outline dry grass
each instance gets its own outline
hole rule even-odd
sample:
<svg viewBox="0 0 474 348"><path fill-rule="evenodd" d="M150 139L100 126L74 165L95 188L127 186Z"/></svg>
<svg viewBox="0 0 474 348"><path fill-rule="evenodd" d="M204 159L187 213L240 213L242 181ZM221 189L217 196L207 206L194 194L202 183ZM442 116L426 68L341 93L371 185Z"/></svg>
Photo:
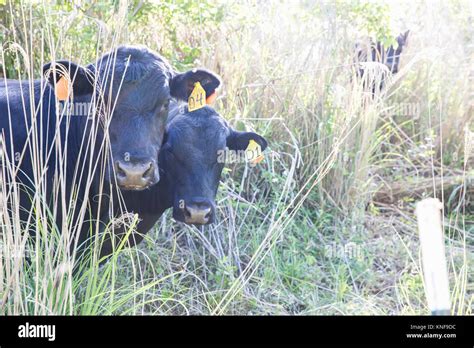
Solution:
<svg viewBox="0 0 474 348"><path fill-rule="evenodd" d="M428 314L424 295L413 202L425 196L439 196L445 203L444 220L454 314L472 314L474 287L472 270L474 222L472 184L474 155L468 156L465 135L473 131L472 85L467 78L472 68L473 30L468 24L468 2L433 4L402 2L389 6L389 18L399 30L411 28L408 48L403 53L401 71L389 81L385 90L372 97L354 77L354 43L365 35L364 28L343 14L353 8L346 4L319 3L311 5L297 3L267 4L248 2L228 5L225 20L214 26L183 23L177 29L177 40L203 49L197 63L221 74L225 85L215 107L237 128L255 129L271 141L265 162L254 169L240 165L230 166L224 173L218 196L218 223L203 229L175 224L167 213L138 249L125 249L101 269L94 262L89 272L78 278L69 273L67 252L47 252L61 249L69 227L59 233L47 225L49 214L40 195L36 196L39 217L33 226L37 232L34 267L27 267L24 257L13 259L8 251L30 245L17 220L3 221L2 241L6 251L0 263L0 311L5 314L50 313L112 314ZM164 52L170 43L163 33L163 22L147 15L136 21L127 21L127 6L120 5L113 21L100 22L100 26L109 29L100 35L100 49L75 51L68 30L96 21L78 11L69 13L67 29L57 38L52 34L64 25L49 21L44 34L46 44L57 59L63 53L83 60L119 43L141 43ZM375 64L365 78L379 80L384 68ZM38 25L27 22L15 29L23 36ZM31 77L39 74L24 60ZM15 203L16 192L4 198ZM50 10L45 17L56 18L58 14ZM33 54L30 48L24 47L27 57ZM8 191L3 180L2 196Z"/></svg>

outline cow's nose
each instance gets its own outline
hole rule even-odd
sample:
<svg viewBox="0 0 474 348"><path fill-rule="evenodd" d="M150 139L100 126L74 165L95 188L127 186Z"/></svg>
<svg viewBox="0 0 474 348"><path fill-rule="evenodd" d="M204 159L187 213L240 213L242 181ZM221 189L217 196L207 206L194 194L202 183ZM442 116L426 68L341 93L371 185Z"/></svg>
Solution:
<svg viewBox="0 0 474 348"><path fill-rule="evenodd" d="M184 212L185 223L190 224L202 225L210 223L213 221L213 207L211 203L207 200L193 200L185 203Z"/></svg>
<svg viewBox="0 0 474 348"><path fill-rule="evenodd" d="M116 174L117 182L121 188L129 190L141 190L150 186L158 182L159 180L159 175L153 162L151 161L144 163L133 164L132 162L128 162L116 161Z"/></svg>

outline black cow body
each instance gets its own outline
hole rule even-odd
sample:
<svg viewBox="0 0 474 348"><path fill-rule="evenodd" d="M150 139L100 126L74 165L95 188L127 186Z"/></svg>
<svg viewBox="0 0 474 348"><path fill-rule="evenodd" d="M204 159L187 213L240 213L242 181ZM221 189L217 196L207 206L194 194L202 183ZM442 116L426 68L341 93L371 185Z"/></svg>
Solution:
<svg viewBox="0 0 474 348"><path fill-rule="evenodd" d="M148 190L138 192L128 191L122 193L128 211L139 215L140 221L136 227L138 233L131 236L129 240L130 245L134 245L140 242L145 234L149 231L168 208L173 208L173 216L175 220L189 224L203 225L212 223L215 219L215 199L222 170L225 164L219 161L219 152L228 149L237 151L246 149L251 139L257 142L263 151L267 146L266 140L256 133L235 131L227 123L214 109L208 106L191 112L183 105L173 104L170 110L170 114L166 129L165 138L159 157L159 163L162 173L160 182ZM109 255L114 248L110 242L103 248L103 255Z"/></svg>
<svg viewBox="0 0 474 348"><path fill-rule="evenodd" d="M1 81L0 86L0 128L4 137L3 144L4 167L7 161L17 173L14 179L19 183L22 191L19 196L20 202L20 219L25 222L31 213L33 197L38 184L43 187L47 197L51 197L54 189L54 180L61 176L71 179L66 181L66 186L61 188L66 191L66 197L70 197L74 177L76 173L87 172L88 157L100 157L98 148L90 149L91 153L81 146L84 138L88 138L90 133L94 131L91 121L86 117L56 117L56 103L54 91L46 82L36 81L31 82L25 81ZM84 185L78 185L78 197L86 197L85 192L90 189L90 196L97 194L97 183L95 180L89 188ZM65 149L67 144L67 157L68 165L62 167L58 162L59 149ZM63 210L58 208L55 212L57 224L61 227ZM39 171L37 165L40 161L46 170L44 177L38 177ZM90 96L76 98L77 102L90 102ZM103 133L99 132L96 136L97 142L102 143ZM9 172L4 179L9 183L14 180ZM94 205L90 212L97 214L98 205Z"/></svg>
<svg viewBox="0 0 474 348"><path fill-rule="evenodd" d="M67 213L68 221L77 221L79 233L79 242L84 242L89 232L102 230L108 224L111 211L119 205L117 199L120 193L139 191L147 195L159 179L158 155L163 139L168 111L169 99L174 98L187 98L191 93L194 83L199 81L205 89L213 88L219 81L212 73L202 70L193 70L182 74L176 73L161 56L142 46L122 46L100 58L97 62L84 67L65 61L47 64L44 68L46 80L20 82L8 80L0 82L0 130L4 136L3 150L4 160L2 165L10 168L3 178L8 184L15 181L21 185L20 204L20 219L25 222L34 215L34 208L31 204L33 195L41 190L43 202L53 208L55 201L59 199L69 204L64 208L61 204L50 212L61 230ZM58 89L63 78L70 81L67 100L58 102ZM77 209L71 209L82 204L88 205L82 220ZM80 112L65 110L69 104L74 107L84 105ZM146 206L149 202L143 201L141 206Z"/></svg>
<svg viewBox="0 0 474 348"><path fill-rule="evenodd" d="M382 71L379 78L371 76L367 78L374 81L369 81L373 95L377 91L381 91L385 85L385 81L387 78L387 74L396 74L399 70L400 58L403 50L407 43L409 31L404 32L396 37L397 47L391 46L387 48L380 42L373 42L372 40L366 48L361 45L356 45L356 62L359 66L358 71L358 76L363 79L367 74L368 67L364 63L379 63L386 67L386 71ZM367 84L367 80L363 82Z"/></svg>

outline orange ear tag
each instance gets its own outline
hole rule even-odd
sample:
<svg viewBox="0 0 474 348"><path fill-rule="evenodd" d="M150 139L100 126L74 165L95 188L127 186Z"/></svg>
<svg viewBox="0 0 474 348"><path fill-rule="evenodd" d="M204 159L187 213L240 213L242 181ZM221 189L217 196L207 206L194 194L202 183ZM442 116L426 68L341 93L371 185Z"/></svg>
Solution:
<svg viewBox="0 0 474 348"><path fill-rule="evenodd" d="M213 104L217 97L217 93L214 91L211 95L206 98L206 104L211 105L209 104Z"/></svg>
<svg viewBox="0 0 474 348"><path fill-rule="evenodd" d="M61 77L57 82L55 92L58 100L63 101L67 100L69 95L69 89L68 82L65 77Z"/></svg>

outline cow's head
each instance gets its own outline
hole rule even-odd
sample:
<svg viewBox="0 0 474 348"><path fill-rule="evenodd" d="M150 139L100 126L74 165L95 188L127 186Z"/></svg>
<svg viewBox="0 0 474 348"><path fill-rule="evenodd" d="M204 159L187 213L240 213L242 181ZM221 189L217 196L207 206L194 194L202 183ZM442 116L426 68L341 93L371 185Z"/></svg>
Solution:
<svg viewBox="0 0 474 348"><path fill-rule="evenodd" d="M399 67L400 57L403 50L407 43L409 31L404 32L406 33L401 33L396 39L397 43L397 47L390 46L387 50L385 60L386 65L393 74L398 73Z"/></svg>
<svg viewBox="0 0 474 348"><path fill-rule="evenodd" d="M267 146L267 142L262 136L251 132L242 132L232 129L216 111L209 107L204 108L191 112L186 110L172 112L173 118L167 126L164 144L160 153L160 164L165 176L165 181L161 184L166 185L173 204L173 216L176 220L190 224L202 225L212 223L215 217L215 198L222 171L225 163L222 155L226 149L237 151L246 149L251 139L261 146L262 152Z"/></svg>
<svg viewBox="0 0 474 348"><path fill-rule="evenodd" d="M204 88L211 88L219 80L211 73L204 70L194 70L183 73L176 73L165 59L158 54L142 46L122 46L103 56L94 63L84 67L68 61L62 61L46 64L43 69L50 83L56 91L58 99L66 99L73 103L77 100L89 99L94 104L92 108L87 109L90 115L91 110L95 109L102 119L105 131L109 137L112 160L108 166L106 178L113 182L114 175L119 188L126 190L142 190L151 186L159 181L159 173L157 160L165 129L169 102L172 97L182 100L187 100L195 82L199 81ZM72 82L68 85L64 83L65 76Z"/></svg>
<svg viewBox="0 0 474 348"><path fill-rule="evenodd" d="M372 40L368 46L363 43L357 43L355 46L357 62L378 62L387 66L388 70L394 74L398 72L400 59L401 54L407 44L409 31L400 34L396 37L397 45L396 49L393 45L387 48L380 42L373 42Z"/></svg>

